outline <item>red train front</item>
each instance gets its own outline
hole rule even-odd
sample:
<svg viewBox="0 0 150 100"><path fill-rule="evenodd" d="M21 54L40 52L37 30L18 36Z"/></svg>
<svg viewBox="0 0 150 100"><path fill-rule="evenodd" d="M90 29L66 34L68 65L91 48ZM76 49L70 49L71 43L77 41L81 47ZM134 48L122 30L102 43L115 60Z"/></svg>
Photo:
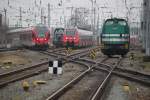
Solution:
<svg viewBox="0 0 150 100"><path fill-rule="evenodd" d="M32 42L35 43L35 46L46 46L44 47L48 46L48 45L50 41L50 33L49 29L45 26L37 26L33 28L32 31Z"/></svg>
<svg viewBox="0 0 150 100"><path fill-rule="evenodd" d="M41 24L38 25L34 27L31 28L33 29L26 29L26 31L22 31L20 32L20 36L21 44L26 47L36 48L43 49L47 48L51 42L50 33L50 32L49 28Z"/></svg>
<svg viewBox="0 0 150 100"><path fill-rule="evenodd" d="M67 29L66 28L65 33L63 37L63 45L66 46L72 46L70 47L78 46L79 42L79 35L77 31L77 29L73 28L75 29Z"/></svg>
<svg viewBox="0 0 150 100"><path fill-rule="evenodd" d="M93 34L93 32L85 30L74 28L67 28L69 29L65 29L63 37L63 45L67 47L83 47L92 46L95 42Z"/></svg>

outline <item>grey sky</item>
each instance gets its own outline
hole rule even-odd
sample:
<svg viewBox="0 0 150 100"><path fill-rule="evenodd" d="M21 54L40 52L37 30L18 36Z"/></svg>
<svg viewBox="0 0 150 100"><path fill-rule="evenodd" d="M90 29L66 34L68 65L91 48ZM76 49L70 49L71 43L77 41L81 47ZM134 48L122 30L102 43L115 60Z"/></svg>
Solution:
<svg viewBox="0 0 150 100"><path fill-rule="evenodd" d="M16 24L18 22L19 18L19 7L22 7L22 10L26 12L24 13L23 14L23 25L25 25L25 26L30 23L31 25L34 24L35 24L34 21L35 13L37 17L37 20L36 18L37 23L40 22L40 9L38 9L40 5L40 0L36 0L36 4L37 4L35 7L35 0L9 0L9 7L8 4L8 0L2 0L0 4L0 12L5 8L7 9L7 13L9 20L9 24L12 25ZM41 7L43 7L45 15L46 17L47 15L47 4L50 3L51 5L51 22L52 24L56 24L58 20L60 20L61 15L63 20L63 14L66 16L70 16L70 9L66 8L69 7L73 7L77 8L80 7L84 7L90 9L91 9L91 0L62 0L63 4L62 7L59 7L58 4L61 0L46 0L41 0ZM112 14L113 17L125 17L127 14L127 10L125 6L125 0L96 0L97 4L100 8L99 12L100 16L100 22L104 19L111 16L111 14ZM140 21L140 12L138 12L142 9L136 7L141 7L142 0L126 0L127 2L127 6L130 8L132 8L130 12L130 21L134 22L139 21ZM26 20L31 18L32 22ZM107 13L108 12L113 12L111 13ZM135 6L136 8L134 8Z"/></svg>

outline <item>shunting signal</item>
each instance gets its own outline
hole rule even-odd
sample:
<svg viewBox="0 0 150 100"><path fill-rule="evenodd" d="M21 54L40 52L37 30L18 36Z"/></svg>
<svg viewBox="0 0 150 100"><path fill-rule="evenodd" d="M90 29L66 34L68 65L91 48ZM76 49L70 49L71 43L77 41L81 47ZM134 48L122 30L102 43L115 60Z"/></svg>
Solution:
<svg viewBox="0 0 150 100"><path fill-rule="evenodd" d="M96 57L96 50L91 50L90 55L91 59L95 59Z"/></svg>

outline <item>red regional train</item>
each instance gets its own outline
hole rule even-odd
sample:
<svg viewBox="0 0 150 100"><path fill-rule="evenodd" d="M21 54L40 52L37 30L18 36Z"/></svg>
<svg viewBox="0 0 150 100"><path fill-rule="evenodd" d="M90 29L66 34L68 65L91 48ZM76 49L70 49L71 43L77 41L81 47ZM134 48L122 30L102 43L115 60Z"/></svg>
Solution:
<svg viewBox="0 0 150 100"><path fill-rule="evenodd" d="M51 40L50 36L50 32L49 28L41 24L38 24L38 25L31 28L19 29L10 31L10 33L18 33L20 36L20 42L23 46L27 47L34 48L46 49L49 45L51 41L49 40Z"/></svg>
<svg viewBox="0 0 150 100"><path fill-rule="evenodd" d="M74 28L66 28L64 32L63 39L63 46L68 47L82 47L93 46L91 45L95 44L95 40L93 34L93 32L85 30Z"/></svg>

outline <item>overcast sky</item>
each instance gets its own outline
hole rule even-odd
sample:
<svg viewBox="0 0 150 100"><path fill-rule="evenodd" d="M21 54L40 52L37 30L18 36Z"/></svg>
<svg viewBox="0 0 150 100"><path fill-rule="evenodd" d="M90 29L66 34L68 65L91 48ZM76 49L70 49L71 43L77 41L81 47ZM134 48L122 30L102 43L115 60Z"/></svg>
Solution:
<svg viewBox="0 0 150 100"><path fill-rule="evenodd" d="M70 16L70 12L71 10L67 7L73 7L77 8L80 7L84 7L88 9L91 9L92 5L91 0L62 0L62 4L61 8L57 5L61 2L61 0L41 0L41 6L40 4L40 0L1 0L0 7L0 11L3 15L4 13L2 12L5 7L7 10L7 16L9 19L9 23L10 25L14 25L18 22L19 24L19 7L22 7L22 11L24 11L24 13L22 13L23 19L23 25L26 26L29 24L35 24L35 13L37 17L36 20L37 23L41 22L40 21L40 7L43 7L45 16L47 16L47 6L49 2L51 6L51 24L55 25L58 21L62 15L69 16ZM96 0L97 6L97 7L101 8L99 10L100 18L100 22L104 19L108 17L112 14L113 17L126 17L127 13L127 10L125 6L125 1L127 1L127 4L128 8L131 8L130 13L130 21L135 22L140 21L140 10L142 10L138 7L141 7L142 0ZM31 23L29 20L26 19L31 19ZM113 13L108 13L108 12L112 12Z"/></svg>

